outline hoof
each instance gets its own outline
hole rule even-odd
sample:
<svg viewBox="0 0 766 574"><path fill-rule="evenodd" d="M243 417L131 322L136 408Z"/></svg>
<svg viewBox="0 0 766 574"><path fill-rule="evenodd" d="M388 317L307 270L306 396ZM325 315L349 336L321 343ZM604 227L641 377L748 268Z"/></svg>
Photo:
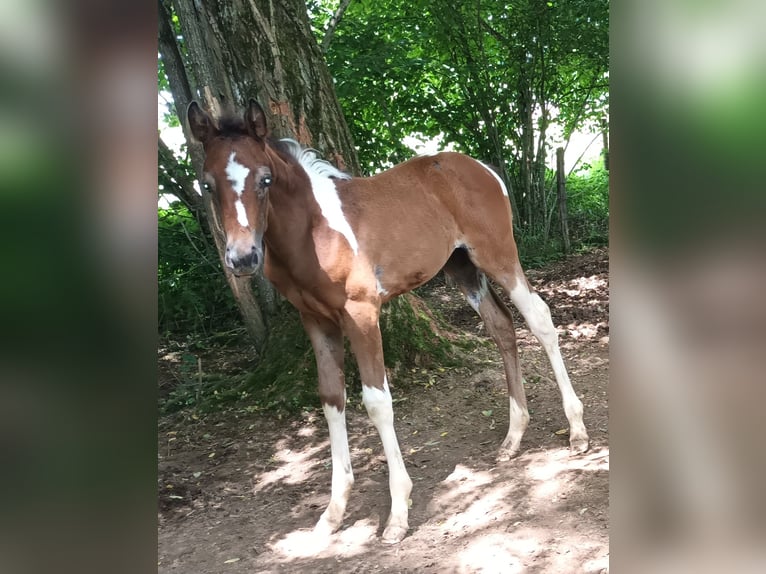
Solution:
<svg viewBox="0 0 766 574"><path fill-rule="evenodd" d="M313 529L314 534L320 538L325 537L329 537L335 532L339 529L340 525L334 526L328 521L321 517Z"/></svg>
<svg viewBox="0 0 766 574"><path fill-rule="evenodd" d="M405 537L407 532L407 528L405 527L393 525L389 525L385 530L382 537L382 542L386 544L396 544L402 541Z"/></svg>
<svg viewBox="0 0 766 574"><path fill-rule="evenodd" d="M570 449L571 453L576 455L583 454L589 449L589 438L587 436L573 437L570 438Z"/></svg>
<svg viewBox="0 0 766 574"><path fill-rule="evenodd" d="M506 462L518 456L520 451L519 447L513 448L501 448L496 457L496 462Z"/></svg>

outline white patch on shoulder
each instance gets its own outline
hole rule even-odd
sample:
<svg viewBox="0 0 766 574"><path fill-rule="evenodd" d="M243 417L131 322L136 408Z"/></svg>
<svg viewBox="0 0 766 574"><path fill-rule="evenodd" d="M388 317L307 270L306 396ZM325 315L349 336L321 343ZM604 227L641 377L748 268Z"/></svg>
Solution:
<svg viewBox="0 0 766 574"><path fill-rule="evenodd" d="M235 152L231 152L225 172L229 180L232 184L233 189L238 196L241 196L244 190L246 179L250 172L249 168L248 168L236 161L235 156Z"/></svg>
<svg viewBox="0 0 766 574"><path fill-rule="evenodd" d="M339 232L345 237L354 253L358 254L358 242L352 229L342 210L342 205L334 183L331 179L313 174L309 172L313 193L323 215L327 220L329 227Z"/></svg>
<svg viewBox="0 0 766 574"><path fill-rule="evenodd" d="M482 162L477 160L473 160L478 163L492 175L498 182L504 195L508 198L508 192L506 187L501 177L491 168Z"/></svg>
<svg viewBox="0 0 766 574"><path fill-rule="evenodd" d="M342 234L346 239L354 253L358 255L358 243L353 230L343 212L341 201L334 181L330 178L345 179L352 179L349 175L342 172L328 162L317 157L316 152L311 149L303 149L295 140L283 139L282 143L288 148L289 153L295 157L307 173L311 183L313 193L323 215L328 223L329 227Z"/></svg>

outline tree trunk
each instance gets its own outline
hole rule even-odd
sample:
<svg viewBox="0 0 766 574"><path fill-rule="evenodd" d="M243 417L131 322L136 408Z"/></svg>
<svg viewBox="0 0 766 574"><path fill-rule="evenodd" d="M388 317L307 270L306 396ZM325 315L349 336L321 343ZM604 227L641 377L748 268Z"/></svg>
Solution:
<svg viewBox="0 0 766 574"><path fill-rule="evenodd" d="M333 83L321 51L311 31L304 0L251 0L245 3L220 3L213 0L159 0L160 18L160 51L195 169L201 173L203 157L201 146L192 142L185 120L185 111L190 101L195 98L214 112L245 107L250 98L255 98L264 106L273 135L280 138L288 137L315 148L341 169L360 175L360 170L355 148L336 96ZM269 320L276 306L275 293L261 273L256 279L255 294L248 279L235 277L222 265L246 325L259 350L269 327ZM400 305L391 309L390 315L399 335L405 338L418 332L406 313L399 312L401 308L412 308L405 299ZM223 234L215 207L206 194L205 212L222 261L224 251ZM177 15L180 34L173 28L172 15Z"/></svg>
<svg viewBox="0 0 766 574"><path fill-rule="evenodd" d="M258 0L221 6L212 0L172 0L185 42L192 93L205 104L211 105L217 99L223 109L244 107L250 98L255 98L265 107L274 136L291 138L317 149L342 169L359 174L355 148L335 94L333 83L322 54L311 31L304 0Z"/></svg>
<svg viewBox="0 0 766 574"><path fill-rule="evenodd" d="M246 329L254 343L256 350L260 353L268 333L266 321L261 303L256 298L252 290L252 279L245 277L238 277L228 271L224 263L225 241L216 208L210 197L206 195L200 197L206 221L200 221L203 228L208 227L214 241L225 276L241 315ZM191 135L184 119L186 109L192 98L191 77L187 70L171 19L171 9L161 1L157 4L159 8L159 48L175 105L187 142L191 142ZM189 152L196 172L200 174L202 170L203 156L200 145L189 145ZM275 301L275 297L266 292L264 301ZM273 304L268 307L272 312ZM195 215L200 215L197 209Z"/></svg>
<svg viewBox="0 0 766 574"><path fill-rule="evenodd" d="M222 8L212 0L160 0L160 49L178 114L183 126L195 170L201 174L203 158L201 146L192 141L185 122L185 110L192 99L199 99L204 106L218 112L243 108L251 97L265 105L274 137L289 137L316 148L342 169L359 173L358 162L352 140L335 95L332 81L321 53L311 32L305 5L302 0L284 0L277 2L259 0ZM272 287L260 272L254 279L234 276L221 264L247 329L259 350L266 338L269 320L277 311L277 297ZM225 246L220 221L214 203L207 196L203 198L206 215L222 262ZM177 15L181 34L179 39L173 27L172 14Z"/></svg>
<svg viewBox="0 0 766 574"><path fill-rule="evenodd" d="M525 224L528 231L534 230L535 210L533 187L533 140L534 136L533 119L533 104L531 94L531 90L525 85L522 91L522 135L521 166L524 209L526 216Z"/></svg>
<svg viewBox="0 0 766 574"><path fill-rule="evenodd" d="M603 155L604 167L606 171L609 171L609 147L608 128L608 124L606 120L602 120L601 125L602 130L603 146Z"/></svg>
<svg viewBox="0 0 766 574"><path fill-rule="evenodd" d="M557 187L559 212L564 249L565 254L569 254L571 250L570 240L568 226L568 215L565 182L564 148L559 147L556 152L557 158Z"/></svg>

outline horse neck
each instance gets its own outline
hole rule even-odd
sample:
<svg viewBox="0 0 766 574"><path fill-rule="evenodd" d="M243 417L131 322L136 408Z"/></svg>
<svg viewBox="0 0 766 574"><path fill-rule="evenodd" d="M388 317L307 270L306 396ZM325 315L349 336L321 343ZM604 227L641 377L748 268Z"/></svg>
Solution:
<svg viewBox="0 0 766 574"><path fill-rule="evenodd" d="M274 184L269 193L268 227L263 237L267 247L275 256L284 261L298 255L305 250L301 241L310 234L312 220L317 207L313 198L309 177L300 165L285 162L280 159L273 165Z"/></svg>

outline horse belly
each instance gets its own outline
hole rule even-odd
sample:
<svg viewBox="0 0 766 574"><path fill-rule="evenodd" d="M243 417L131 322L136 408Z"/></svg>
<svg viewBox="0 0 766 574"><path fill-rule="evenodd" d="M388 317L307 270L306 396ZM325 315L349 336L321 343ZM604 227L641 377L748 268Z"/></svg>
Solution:
<svg viewBox="0 0 766 574"><path fill-rule="evenodd" d="M391 250L382 254L375 263L374 269L378 291L387 300L395 296L409 291L427 282L441 270L455 247L455 239L453 235L445 233L440 233L393 245Z"/></svg>

